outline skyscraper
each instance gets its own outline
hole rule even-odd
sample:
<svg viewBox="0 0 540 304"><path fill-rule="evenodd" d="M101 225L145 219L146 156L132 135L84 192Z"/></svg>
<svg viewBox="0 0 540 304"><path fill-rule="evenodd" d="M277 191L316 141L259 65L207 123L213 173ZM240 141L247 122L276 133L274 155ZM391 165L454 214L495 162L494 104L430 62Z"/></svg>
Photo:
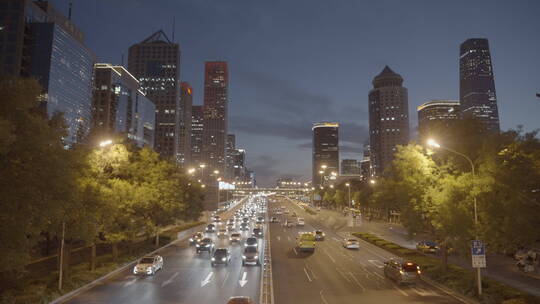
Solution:
<svg viewBox="0 0 540 304"><path fill-rule="evenodd" d="M359 175L361 174L360 167L360 163L358 160L354 159L343 159L341 162L341 174L344 175Z"/></svg>
<svg viewBox="0 0 540 304"><path fill-rule="evenodd" d="M485 126L488 131L498 132L500 130L498 109L491 56L490 53L488 39L476 38L469 39L462 43L460 47L460 106L463 117L473 117L480 120Z"/></svg>
<svg viewBox="0 0 540 304"><path fill-rule="evenodd" d="M234 163L233 154L235 153L236 145L236 138L234 134L229 134L227 135L226 148L226 168L225 175L226 179L230 180L234 178Z"/></svg>
<svg viewBox="0 0 540 304"><path fill-rule="evenodd" d="M88 133L91 122L92 88L92 74L95 55L85 46L83 32L73 24L70 19L59 12L47 1L3 0L0 7L0 75L6 75L18 77L32 77L38 80L43 90L40 98L43 112L51 116L55 113L62 113L67 127L68 134L63 139L67 147L85 137Z"/></svg>
<svg viewBox="0 0 540 304"><path fill-rule="evenodd" d="M154 143L155 115L155 106L153 102L148 99L140 89L139 81L133 76L122 66L116 66L104 63L99 63L94 65L94 82L92 116L93 127L102 139L109 137L114 134L118 133L123 134L134 142L140 147L145 146L153 147Z"/></svg>
<svg viewBox="0 0 540 304"><path fill-rule="evenodd" d="M313 134L312 166L312 185L321 185L325 179L332 176L332 172L336 173L333 175L339 174L339 124L335 122L323 122L319 123L315 123L312 128ZM321 174L320 171L324 171Z"/></svg>
<svg viewBox="0 0 540 304"><path fill-rule="evenodd" d="M156 119L155 138L154 149L163 156L179 161L178 148L179 142L179 125L180 93L179 87L180 71L180 48L178 44L170 41L162 30L156 32L141 42L133 45L129 48L128 59L128 69L135 77L139 79L142 88L148 98L153 101L156 107Z"/></svg>
<svg viewBox="0 0 540 304"><path fill-rule="evenodd" d="M178 110L179 126L179 139L178 158L180 163L185 164L190 163L191 151L192 114L193 92L192 88L188 82L181 82L180 102L180 106Z"/></svg>
<svg viewBox="0 0 540 304"><path fill-rule="evenodd" d="M446 127L449 127L460 118L460 106L459 101L453 100L431 100L417 107L419 135L422 141L426 136L431 136L437 134L431 134L436 124L439 124Z"/></svg>
<svg viewBox="0 0 540 304"><path fill-rule="evenodd" d="M409 140L408 92L406 88L402 86L403 78L398 74L393 71L386 65L382 72L374 78L372 83L374 88L369 93L369 120L370 142L370 158L374 175L381 175L383 172L392 162L397 145L406 145Z"/></svg>
<svg viewBox="0 0 540 304"><path fill-rule="evenodd" d="M202 153L204 129L203 106L197 105L192 106L191 136L191 159L190 161L195 167L204 162Z"/></svg>
<svg viewBox="0 0 540 304"><path fill-rule="evenodd" d="M211 170L218 170L221 172L225 172L225 154L226 136L228 133L228 113L227 109L228 105L228 68L226 62L205 62L205 69L204 98L204 125L203 150L204 160Z"/></svg>

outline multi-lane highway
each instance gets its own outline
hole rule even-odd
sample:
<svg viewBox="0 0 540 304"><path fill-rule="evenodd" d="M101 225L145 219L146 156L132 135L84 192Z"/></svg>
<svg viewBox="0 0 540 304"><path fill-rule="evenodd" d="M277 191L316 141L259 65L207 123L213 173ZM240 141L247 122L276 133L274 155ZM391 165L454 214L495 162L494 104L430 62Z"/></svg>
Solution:
<svg viewBox="0 0 540 304"><path fill-rule="evenodd" d="M68 303L127 303L131 304L142 303L226 303L231 296L248 296L258 302L260 290L261 266L242 266L242 257L243 241L239 243L229 244L229 238L218 238L215 233L206 234L214 240L216 248L224 247L231 249L231 261L228 266L221 265L211 266L209 253L196 254L194 247L189 245L188 239L166 248L158 253L164 260L164 267L154 275L141 277L133 274L131 267L85 292L84 292L69 300ZM224 221L231 217L234 209L221 215ZM242 232L243 240L251 235L251 230ZM259 246L265 246L262 238L259 242Z"/></svg>
<svg viewBox="0 0 540 304"><path fill-rule="evenodd" d="M281 224L285 219L296 220L292 215L292 211L305 218L305 226L285 228L279 223L270 223L271 247L275 303L283 304L292 303L321 303L326 304L343 303L461 303L437 289L424 283L419 283L413 286L400 286L384 277L383 270L383 263L394 255L365 242L360 242L360 250L344 249L340 242L346 235L330 230L317 221L317 217L308 215L296 204L287 199L269 205L270 216L275 216L281 219ZM300 231L313 231L321 228L326 234L325 240L317 242L315 253L302 253L295 248L296 237ZM289 215L274 215L272 209L283 205L290 210Z"/></svg>

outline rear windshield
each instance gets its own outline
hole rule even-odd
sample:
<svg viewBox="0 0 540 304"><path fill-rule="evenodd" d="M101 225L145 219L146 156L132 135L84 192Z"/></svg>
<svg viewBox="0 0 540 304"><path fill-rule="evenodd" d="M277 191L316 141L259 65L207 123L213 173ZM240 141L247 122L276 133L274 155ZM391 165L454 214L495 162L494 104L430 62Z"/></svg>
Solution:
<svg viewBox="0 0 540 304"><path fill-rule="evenodd" d="M257 241L257 239L255 238L249 238L245 241L248 243L256 243Z"/></svg>
<svg viewBox="0 0 540 304"><path fill-rule="evenodd" d="M230 235L234 237L238 237L241 235L238 233L234 233Z"/></svg>
<svg viewBox="0 0 540 304"><path fill-rule="evenodd" d="M404 271L409 272L416 272L417 270L417 265L414 263L405 263L401 266L403 266Z"/></svg>
<svg viewBox="0 0 540 304"><path fill-rule="evenodd" d="M227 250L225 249L218 249L215 251L215 255L225 255L227 254Z"/></svg>
<svg viewBox="0 0 540 304"><path fill-rule="evenodd" d="M209 238L205 238L201 241L204 242L208 242L209 243L213 241Z"/></svg>
<svg viewBox="0 0 540 304"><path fill-rule="evenodd" d="M257 249L254 247L246 247L244 251L244 252L249 253L257 252Z"/></svg>
<svg viewBox="0 0 540 304"><path fill-rule="evenodd" d="M152 259L154 258L142 258L140 261L140 263L145 264L152 264L154 260Z"/></svg>
<svg viewBox="0 0 540 304"><path fill-rule="evenodd" d="M309 241L314 240L314 236L310 233L309 234L305 233L300 236L300 240L305 241Z"/></svg>

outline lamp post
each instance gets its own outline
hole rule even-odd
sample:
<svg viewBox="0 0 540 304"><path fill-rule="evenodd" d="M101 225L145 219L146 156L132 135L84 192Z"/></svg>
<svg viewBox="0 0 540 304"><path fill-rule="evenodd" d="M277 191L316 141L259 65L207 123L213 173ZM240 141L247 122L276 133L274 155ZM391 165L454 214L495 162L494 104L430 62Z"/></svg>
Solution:
<svg viewBox="0 0 540 304"><path fill-rule="evenodd" d="M477 204L477 200L476 195L474 191L475 173L475 167L473 161L469 157L464 154L446 147L442 146L433 139L429 139L427 142L428 146L430 146L438 149L442 149L450 152L460 156L466 159L469 163L471 167L471 171L472 175L471 182L473 189L473 194L474 216L475 239L478 240L479 236L478 235L478 221ZM477 266L477 280L478 294L480 295L482 294L481 275L481 268Z"/></svg>
<svg viewBox="0 0 540 304"><path fill-rule="evenodd" d="M217 207L216 211L219 211L220 193L220 189L219 184L221 180L221 177L217 178Z"/></svg>
<svg viewBox="0 0 540 304"><path fill-rule="evenodd" d="M199 166L201 170L201 179L204 183L204 168L207 166L203 163L202 163L200 164L199 165Z"/></svg>
<svg viewBox="0 0 540 304"><path fill-rule="evenodd" d="M345 185L348 189L348 201L349 209L351 209L351 203L350 188L350 183L346 183Z"/></svg>

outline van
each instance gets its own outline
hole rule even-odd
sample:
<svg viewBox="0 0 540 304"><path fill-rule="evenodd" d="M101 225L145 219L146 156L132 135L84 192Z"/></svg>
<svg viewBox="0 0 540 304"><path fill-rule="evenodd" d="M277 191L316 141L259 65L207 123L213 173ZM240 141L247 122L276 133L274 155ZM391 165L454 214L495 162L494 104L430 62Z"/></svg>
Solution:
<svg viewBox="0 0 540 304"><path fill-rule="evenodd" d="M311 251L311 252L315 251L315 244L316 240L314 235L311 233L306 232L304 233L300 233L298 237L297 238L297 247L299 251Z"/></svg>

